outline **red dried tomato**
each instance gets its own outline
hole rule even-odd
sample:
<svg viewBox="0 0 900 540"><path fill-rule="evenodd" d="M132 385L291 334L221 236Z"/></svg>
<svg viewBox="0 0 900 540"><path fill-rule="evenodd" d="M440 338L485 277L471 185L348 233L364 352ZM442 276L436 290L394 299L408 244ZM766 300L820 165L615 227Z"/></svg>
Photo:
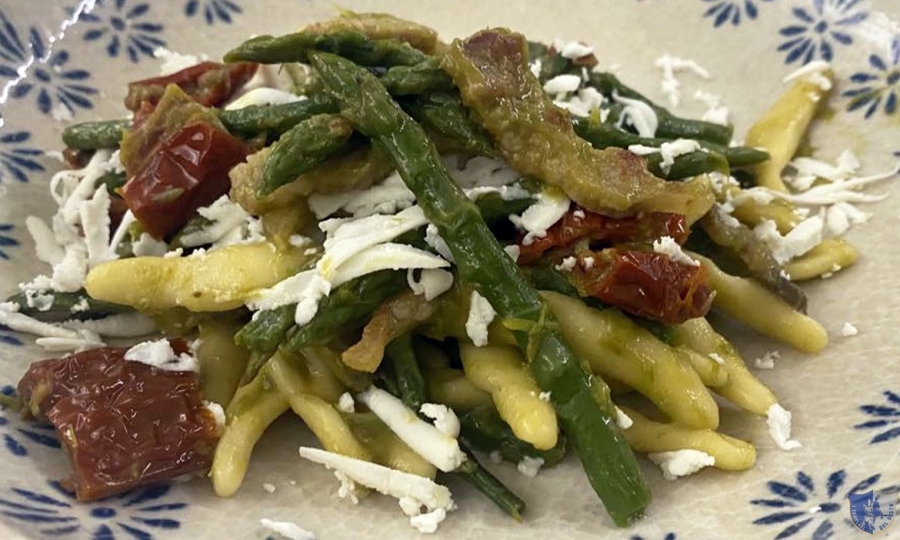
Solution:
<svg viewBox="0 0 900 540"><path fill-rule="evenodd" d="M74 475L65 483L80 500L95 500L126 491L142 485L171 479L210 468L218 430L214 416L202 405L197 376L192 372L165 371L137 362L125 361L125 348L102 348L33 363L18 385L18 391L34 416L52 423L72 462ZM184 350L183 344L174 348Z"/></svg>
<svg viewBox="0 0 900 540"><path fill-rule="evenodd" d="M129 83L129 91L124 104L130 111L137 112L146 103L155 106L164 94L166 86L173 84L177 85L196 102L207 107L219 107L234 95L257 71L259 64L246 62L226 64L211 62L203 62L169 75L150 78Z"/></svg>

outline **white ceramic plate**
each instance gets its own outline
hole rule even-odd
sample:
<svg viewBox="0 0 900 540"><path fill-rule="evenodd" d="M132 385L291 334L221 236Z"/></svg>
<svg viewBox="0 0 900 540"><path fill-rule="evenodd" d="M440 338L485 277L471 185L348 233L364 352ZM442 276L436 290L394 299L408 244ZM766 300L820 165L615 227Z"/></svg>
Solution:
<svg viewBox="0 0 900 540"><path fill-rule="evenodd" d="M900 489L900 313L900 252L897 248L899 182L893 180L874 189L893 197L870 207L871 223L848 234L863 254L855 268L807 286L812 313L828 329L832 343L823 353L810 358L740 329L728 329L748 360L774 348L782 352L774 370L757 372L794 414L794 434L804 447L788 453L774 448L763 420L723 408L722 430L757 444L758 464L745 474L706 470L692 477L668 483L650 463L643 463L655 496L646 518L628 531L614 528L573 459L530 480L506 465L495 472L530 504L524 524L513 523L467 486L449 481L459 506L438 531L443 538L623 538L651 540L726 538L852 539L865 537L849 522L848 492L881 489L883 510ZM698 88L720 95L730 109L739 134L782 91L781 78L809 60L831 59L839 79L827 120L817 125L810 141L816 156L831 160L848 147L860 157L865 172L888 170L900 156L900 31L895 0L573 0L564 2L412 1L340 2L350 9L391 12L436 27L446 39L489 26L507 26L539 40L560 37L592 43L602 67L617 67L623 79L661 101L660 74L653 61L664 52L695 60L713 75L709 80L683 74L681 114L700 114L705 108L691 97ZM40 270L23 220L28 214L49 215L48 178L60 165L39 150L59 149L64 116L79 121L119 117L126 81L156 74L158 66L150 51L160 44L183 53L218 55L253 33L281 34L335 14L333 3L305 0L107 0L85 15L76 1L4 2L0 9L0 105L0 297ZM357 537L418 538L392 499L371 496L356 507L333 496L337 486L331 473L297 458L296 447L312 440L297 421L285 419L260 443L244 486L236 498L217 500L205 480L145 490L91 505L76 503L51 481L64 475L68 464L48 430L21 423L10 411L0 411L0 538L138 539L265 538L259 518L296 521L326 540ZM0 386L9 391L32 360L43 356L28 337L0 328ZM846 339L840 331L845 321L855 324L860 334ZM276 485L275 494L262 490L264 481ZM880 535L898 536L897 525Z"/></svg>

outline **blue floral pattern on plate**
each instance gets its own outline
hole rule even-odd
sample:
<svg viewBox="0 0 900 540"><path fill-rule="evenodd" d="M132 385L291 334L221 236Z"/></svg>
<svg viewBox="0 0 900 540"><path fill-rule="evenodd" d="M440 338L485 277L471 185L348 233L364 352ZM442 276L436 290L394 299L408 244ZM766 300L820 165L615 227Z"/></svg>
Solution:
<svg viewBox="0 0 900 540"><path fill-rule="evenodd" d="M0 404L0 430L4 447L14 456L20 457L28 455L28 443L34 443L48 448L59 449L61 445L54 435L54 430L51 426L31 425L23 426L8 416L15 416L16 412L11 413ZM14 387L5 385L0 391L5 396L14 396ZM2 334L0 334L0 342L2 342Z"/></svg>
<svg viewBox="0 0 900 540"><path fill-rule="evenodd" d="M15 333L6 326L0 324L0 344L3 344L13 346L21 346L24 344Z"/></svg>
<svg viewBox="0 0 900 540"><path fill-rule="evenodd" d="M883 393L885 404L866 404L859 407L861 411L874 419L853 426L857 429L874 431L876 433L868 443L873 444L885 442L900 438L900 395L886 389Z"/></svg>
<svg viewBox="0 0 900 540"><path fill-rule="evenodd" d="M808 8L799 6L793 8L794 24L784 27L779 32L786 39L777 49L786 53L785 63L790 64L797 62L805 64L817 59L829 61L834 59L834 45L850 45L854 41L849 29L866 20L869 14L862 0L812 0Z"/></svg>
<svg viewBox="0 0 900 540"><path fill-rule="evenodd" d="M900 92L900 35L892 41L890 53L884 56L876 54L870 55L868 61L872 71L862 71L854 73L849 79L854 85L843 92L842 96L850 99L847 110L851 112L865 108L864 118L870 118L883 104L883 112L887 115L892 115L897 111L898 99Z"/></svg>
<svg viewBox="0 0 900 540"><path fill-rule="evenodd" d="M831 473L826 477L824 488L817 486L812 476L802 471L796 472L795 483L787 483L773 480L766 483L768 490L775 498L755 499L749 501L751 505L767 508L778 509L755 520L751 523L762 526L775 525L784 527L774 536L774 540L780 540L791 537L811 527L811 540L824 540L833 536L836 522L853 527L848 520L838 520L834 514L844 509L848 494L865 492L877 484L881 478L880 474L869 476L844 492L841 491L847 480L847 472L842 469ZM887 494L900 492L900 484L876 490L880 493Z"/></svg>
<svg viewBox="0 0 900 540"><path fill-rule="evenodd" d="M31 137L30 131L15 131L0 135L0 184L5 178L10 177L23 183L28 181L28 173L45 171L44 166L36 159L45 153L41 150L29 147L27 143ZM0 238L0 248L6 245L16 245L14 244L5 244ZM0 250L0 258L7 258L3 254ZM5 232L1 228L0 232Z"/></svg>
<svg viewBox="0 0 900 540"><path fill-rule="evenodd" d="M22 37L16 28L1 9L0 11L0 61L0 77L12 79L19 77L22 66L28 62L31 56L31 41L37 37L37 32L35 28L31 29L32 36Z"/></svg>
<svg viewBox="0 0 900 540"><path fill-rule="evenodd" d="M712 18L715 27L719 27L724 24L729 23L734 26L739 26L743 20L754 20L758 17L759 6L773 0L702 0L710 5L703 17Z"/></svg>
<svg viewBox="0 0 900 540"><path fill-rule="evenodd" d="M169 514L189 507L185 502L168 502L163 499L172 491L169 485L150 486L113 498L91 503L78 503L70 493L63 489L58 482L49 482L49 494L10 486L6 495L0 495L0 514L21 522L32 524L43 535L56 538L89 538L93 540L114 540L118 538L133 538L139 540L151 540L158 538L153 530L171 530L180 528L182 522Z"/></svg>
<svg viewBox="0 0 900 540"><path fill-rule="evenodd" d="M8 248L19 246L19 242L10 234L14 228L14 225L7 223L0 223L0 259L6 260L10 260L10 257L7 251Z"/></svg>
<svg viewBox="0 0 900 540"><path fill-rule="evenodd" d="M161 36L164 25L149 18L151 7L149 3L130 3L126 0L108 0L98 4L94 12L82 14L81 20L91 28L83 35L83 40L104 43L107 54L111 57L117 57L121 53L126 54L131 62L137 62L143 57L153 57L153 52L156 48L165 46L166 42Z"/></svg>
<svg viewBox="0 0 900 540"><path fill-rule="evenodd" d="M186 16L190 18L197 16L201 14L207 25L211 25L220 22L227 24L232 23L233 17L242 13L243 11L239 4L233 0L188 0L185 5L184 11Z"/></svg>

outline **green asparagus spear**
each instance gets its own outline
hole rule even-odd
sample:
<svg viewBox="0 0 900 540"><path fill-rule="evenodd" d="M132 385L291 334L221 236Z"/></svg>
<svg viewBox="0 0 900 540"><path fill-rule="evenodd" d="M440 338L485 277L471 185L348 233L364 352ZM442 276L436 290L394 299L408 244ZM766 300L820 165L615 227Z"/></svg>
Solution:
<svg viewBox="0 0 900 540"><path fill-rule="evenodd" d="M388 69L379 79L391 95L397 96L454 90L453 82L440 68L440 60L436 58L429 58L423 62L412 66L395 66Z"/></svg>
<svg viewBox="0 0 900 540"><path fill-rule="evenodd" d="M263 357L267 358L274 354L285 335L294 322L295 305L288 305L270 310L263 310L256 313L251 321L244 326L235 336L235 341L238 345L247 348Z"/></svg>
<svg viewBox="0 0 900 540"><path fill-rule="evenodd" d="M472 284L487 299L502 318L513 324L515 336L540 387L549 392L565 431L575 444L588 477L615 522L623 527L640 517L650 498L649 489L631 451L617 427L608 387L599 379L593 377L573 353L556 328L555 319L534 288L523 278L515 264L492 235L477 209L453 181L436 150L416 123L404 113L374 76L345 59L328 53L310 54L310 61L318 71L325 88L341 105L341 113L390 157L431 223L435 224L453 253L461 280Z"/></svg>
<svg viewBox="0 0 900 540"><path fill-rule="evenodd" d="M53 300L47 300L49 305L44 309L37 307L40 303L33 300L29 302L27 296L24 292L13 295L6 300L20 305L20 313L44 322L61 322L69 320L88 320L101 319L111 315L125 313L133 311L132 307L94 300L83 290L73 292L50 292L45 295Z"/></svg>
<svg viewBox="0 0 900 540"><path fill-rule="evenodd" d="M426 54L401 41L393 39L371 39L362 33L351 30L340 30L326 34L316 34L303 31L278 37L262 36L251 38L227 53L224 58L226 62L248 61L269 64L293 62L307 62L310 54L315 51L322 51L342 55L361 65L390 67L400 65L412 66L420 63L429 58Z"/></svg>
<svg viewBox="0 0 900 540"><path fill-rule="evenodd" d="M399 397L406 405L414 410L418 410L426 400L425 382L418 365L413 346L412 337L409 333L392 341L385 350L385 355L391 365L395 375Z"/></svg>
<svg viewBox="0 0 900 540"><path fill-rule="evenodd" d="M434 93L421 96L403 103L404 110L425 128L460 144L463 149L476 154L495 157L497 153L494 148L489 134L473 121L469 112L462 103L458 94L440 93Z"/></svg>
<svg viewBox="0 0 900 540"><path fill-rule="evenodd" d="M537 76L542 84L551 79L559 75L567 73L572 70L573 66L570 60L557 52L551 53L549 47L541 43L528 41L528 54L530 63L540 66Z"/></svg>
<svg viewBox="0 0 900 540"><path fill-rule="evenodd" d="M677 117L664 108L659 106L635 90L622 83L616 76L609 73L590 72L587 84L595 88L608 98L612 98L616 95L642 101L651 107L656 114L659 123L656 132L657 136L670 139L681 138L694 139L724 145L730 144L733 132L733 126L695 120L685 119Z"/></svg>
<svg viewBox="0 0 900 540"><path fill-rule="evenodd" d="M492 502L516 521L522 521L522 513L526 507L526 503L480 464L470 450L461 444L467 455L467 460L460 465L453 473L459 476L487 496Z"/></svg>
<svg viewBox="0 0 900 540"><path fill-rule="evenodd" d="M337 109L333 101L325 95L312 95L306 99L293 103L274 105L255 105L233 110L212 109L231 134L250 139L260 134L279 136L300 122L318 114L333 112ZM117 148L125 132L131 127L131 120L118 120L80 123L64 128L62 139L68 148L80 150L93 150L103 148Z"/></svg>
<svg viewBox="0 0 900 540"><path fill-rule="evenodd" d="M545 451L537 450L530 444L520 440L513 433L510 427L502 419L496 409L491 405L473 408L460 417L461 431L461 438L467 445L476 450L484 452L492 452L497 451L504 460L514 463L518 463L527 457L535 459L539 458L544 460L544 465L549 466L557 464L566 456L566 439L561 435L555 448Z"/></svg>
<svg viewBox="0 0 900 540"><path fill-rule="evenodd" d="M111 171L102 175L97 181L97 185L105 185L109 194L113 194L117 193L117 191L123 187L127 181L127 174L123 171L119 172Z"/></svg>
<svg viewBox="0 0 900 540"><path fill-rule="evenodd" d="M386 300L399 293L407 287L406 272L386 270L363 276L337 287L329 296L320 303L316 316L306 325L301 328L295 328L289 335L285 347L288 353L297 353L306 347L328 343L341 333L358 326L370 318L372 313Z"/></svg>
<svg viewBox="0 0 900 540"><path fill-rule="evenodd" d="M263 167L263 181L258 192L259 197L263 197L271 193L281 186L295 180L298 176L314 167L333 154L347 142L353 132L351 124L335 114L319 114L299 123L283 134L272 146L271 152Z"/></svg>

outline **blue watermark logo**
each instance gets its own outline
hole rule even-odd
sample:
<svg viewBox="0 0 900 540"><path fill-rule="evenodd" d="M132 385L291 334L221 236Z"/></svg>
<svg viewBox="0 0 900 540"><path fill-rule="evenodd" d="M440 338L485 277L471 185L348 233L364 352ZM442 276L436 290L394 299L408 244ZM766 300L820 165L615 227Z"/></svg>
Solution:
<svg viewBox="0 0 900 540"><path fill-rule="evenodd" d="M880 494L871 490L863 494L850 493L848 497L850 502L850 516L854 525L861 530L871 535L884 531L893 522L895 506L894 502L883 501Z"/></svg>

